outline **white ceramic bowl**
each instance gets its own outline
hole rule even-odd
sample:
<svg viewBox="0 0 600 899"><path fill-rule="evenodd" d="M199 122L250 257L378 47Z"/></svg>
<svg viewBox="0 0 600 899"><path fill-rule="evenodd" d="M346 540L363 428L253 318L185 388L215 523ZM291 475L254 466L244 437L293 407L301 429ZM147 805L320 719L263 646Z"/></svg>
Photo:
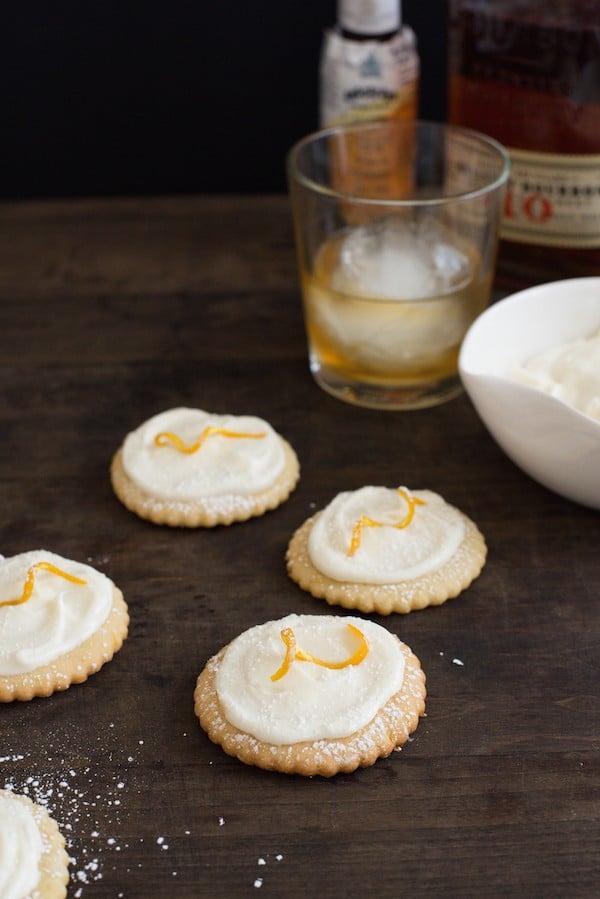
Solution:
<svg viewBox="0 0 600 899"><path fill-rule="evenodd" d="M600 276L559 281L530 288L514 294L490 306L470 327L463 342L459 359L459 372L465 389L482 420L498 444L514 462L535 480L564 497L600 510L600 423L569 405L537 389L511 380L508 374L514 367L546 348L559 345L600 331Z"/></svg>

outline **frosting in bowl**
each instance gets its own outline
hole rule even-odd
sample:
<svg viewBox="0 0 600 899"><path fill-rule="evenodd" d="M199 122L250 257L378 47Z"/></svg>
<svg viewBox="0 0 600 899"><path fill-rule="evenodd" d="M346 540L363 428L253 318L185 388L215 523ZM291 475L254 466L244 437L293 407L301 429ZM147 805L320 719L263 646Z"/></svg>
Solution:
<svg viewBox="0 0 600 899"><path fill-rule="evenodd" d="M563 401L600 422L600 330L596 334L550 347L536 354L511 370L510 376L513 380L539 389Z"/></svg>

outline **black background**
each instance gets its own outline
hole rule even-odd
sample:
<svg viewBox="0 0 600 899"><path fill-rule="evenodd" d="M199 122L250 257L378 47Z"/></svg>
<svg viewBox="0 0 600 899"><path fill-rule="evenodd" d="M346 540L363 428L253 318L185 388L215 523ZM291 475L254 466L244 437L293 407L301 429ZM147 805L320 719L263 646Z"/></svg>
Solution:
<svg viewBox="0 0 600 899"><path fill-rule="evenodd" d="M284 156L292 142L318 126L318 61L324 30L335 22L336 0L231 0L181 0L137 2L118 0L67 2L60 0L13 0L2 15L1 42L4 99L0 198L13 198L196 193L274 192L285 190ZM445 118L447 37L445 0L403 0L403 18L417 33L422 66L420 116L438 120Z"/></svg>

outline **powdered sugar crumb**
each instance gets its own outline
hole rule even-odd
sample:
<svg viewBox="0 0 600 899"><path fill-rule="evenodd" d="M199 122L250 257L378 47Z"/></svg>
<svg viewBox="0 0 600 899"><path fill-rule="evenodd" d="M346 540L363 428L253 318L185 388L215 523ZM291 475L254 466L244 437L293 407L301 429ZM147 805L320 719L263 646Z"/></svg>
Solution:
<svg viewBox="0 0 600 899"><path fill-rule="evenodd" d="M268 859L273 858L278 862L282 861L284 857L282 853L278 853L272 857L268 855L264 856L259 856L257 859L257 864L259 867L263 867L267 866ZM255 878L253 885L256 888L261 888L263 885L265 880L264 876L260 876Z"/></svg>

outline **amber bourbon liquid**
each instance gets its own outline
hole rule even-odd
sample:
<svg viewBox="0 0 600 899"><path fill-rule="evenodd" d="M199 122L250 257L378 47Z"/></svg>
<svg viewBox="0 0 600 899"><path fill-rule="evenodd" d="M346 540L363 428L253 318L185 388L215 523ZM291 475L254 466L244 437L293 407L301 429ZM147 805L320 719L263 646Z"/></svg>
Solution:
<svg viewBox="0 0 600 899"><path fill-rule="evenodd" d="M511 153L512 171L503 219L498 278L508 286L551 280L556 277L600 274L600 5L598 0L558 0L546 3L539 0L450 0L449 121L477 129L501 141Z"/></svg>
<svg viewBox="0 0 600 899"><path fill-rule="evenodd" d="M438 226L416 232L400 218L392 217L350 228L328 239L321 247L312 273L302 272L305 313L313 371L327 370L329 379L396 387L442 381L455 375L460 344L469 325L487 305L491 279L482 274L479 254L472 245Z"/></svg>

